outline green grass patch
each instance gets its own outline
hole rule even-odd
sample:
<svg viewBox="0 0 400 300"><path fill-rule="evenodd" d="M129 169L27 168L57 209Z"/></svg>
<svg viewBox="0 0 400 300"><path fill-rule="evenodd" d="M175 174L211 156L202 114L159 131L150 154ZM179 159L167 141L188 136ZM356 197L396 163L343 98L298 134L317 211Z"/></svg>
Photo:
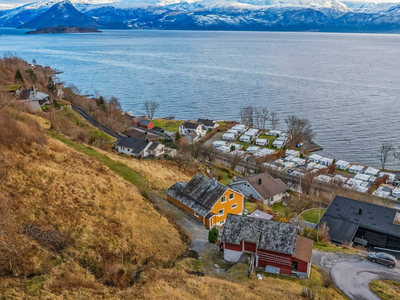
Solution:
<svg viewBox="0 0 400 300"><path fill-rule="evenodd" d="M341 253L357 255L358 253L358 251L354 249L350 248L342 248L330 243L324 242L314 242L314 249L315 249L326 252L341 252Z"/></svg>
<svg viewBox="0 0 400 300"><path fill-rule="evenodd" d="M316 208L316 209L309 210L302 213L300 216L301 219L311 223L317 224L319 220L322 216L326 210L327 209L320 209Z"/></svg>
<svg viewBox="0 0 400 300"><path fill-rule="evenodd" d="M54 132L50 131L50 135L54 138L62 142L68 146L98 161L106 166L115 173L120 176L127 181L138 187L142 192L147 192L148 188L147 181L136 172L121 162L117 162L111 159L107 156L96 151L91 147L77 143L68 139L61 135Z"/></svg>
<svg viewBox="0 0 400 300"><path fill-rule="evenodd" d="M179 130L179 126L186 121L181 120L170 120L160 119L156 119L151 121L155 124L153 125L163 128L168 131L173 132L178 132Z"/></svg>
<svg viewBox="0 0 400 300"><path fill-rule="evenodd" d="M240 137L234 142L242 145L245 147L241 150L246 150L248 147L252 145L255 146L262 148L263 148L271 149L276 151L280 150L272 146L273 141L277 138L274 136L269 136L262 134L257 138L263 139L267 139L269 140L269 144L265 147L266 146L262 146L256 145L256 139L251 143L240 142Z"/></svg>
<svg viewBox="0 0 400 300"><path fill-rule="evenodd" d="M257 207L256 203L249 201L245 201L244 204L244 208L250 213L254 212L257 208Z"/></svg>
<svg viewBox="0 0 400 300"><path fill-rule="evenodd" d="M380 299L385 300L387 300L398 299L400 292L400 283L398 282L386 280L377 280L369 282L369 286L370 290L377 295Z"/></svg>
<svg viewBox="0 0 400 300"><path fill-rule="evenodd" d="M337 168L336 171L340 172L354 175L354 173L349 172L348 168L347 170L342 170Z"/></svg>
<svg viewBox="0 0 400 300"><path fill-rule="evenodd" d="M9 92L14 92L22 85L6 85L8 86L4 86L0 87L0 91Z"/></svg>
<svg viewBox="0 0 400 300"><path fill-rule="evenodd" d="M279 213L278 212L284 215L286 211L286 206L284 206L282 202L278 202L278 203L273 204L272 209L275 213Z"/></svg>

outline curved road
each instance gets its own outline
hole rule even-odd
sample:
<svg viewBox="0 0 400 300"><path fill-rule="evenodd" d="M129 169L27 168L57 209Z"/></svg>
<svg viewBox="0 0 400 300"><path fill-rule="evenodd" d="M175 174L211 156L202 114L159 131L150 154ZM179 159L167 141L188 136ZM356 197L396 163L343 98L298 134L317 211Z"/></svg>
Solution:
<svg viewBox="0 0 400 300"><path fill-rule="evenodd" d="M334 253L315 251L314 249L313 254L313 263L321 267L329 273L337 288L343 292L350 300L380 300L369 288L369 283L374 280L392 280L400 282L400 269L398 267L391 269L385 266L373 263L362 257L340 253Z"/></svg>
<svg viewBox="0 0 400 300"><path fill-rule="evenodd" d="M86 120L92 125L97 128L103 131L113 137L117 139L117 141L119 141L123 138L111 130L104 126L88 114L82 109L78 107L74 106L72 106L72 109L76 111L78 113Z"/></svg>

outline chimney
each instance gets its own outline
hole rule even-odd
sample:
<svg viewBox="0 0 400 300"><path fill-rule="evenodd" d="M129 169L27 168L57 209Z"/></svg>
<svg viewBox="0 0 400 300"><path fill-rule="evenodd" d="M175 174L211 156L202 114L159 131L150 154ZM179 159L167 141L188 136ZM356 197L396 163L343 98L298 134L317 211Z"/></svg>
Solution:
<svg viewBox="0 0 400 300"><path fill-rule="evenodd" d="M362 208L360 206L359 211L359 213L357 214L361 215L362 213Z"/></svg>
<svg viewBox="0 0 400 300"><path fill-rule="evenodd" d="M262 183L262 178L259 178L258 181L258 185L261 185Z"/></svg>
<svg viewBox="0 0 400 300"><path fill-rule="evenodd" d="M217 185L217 181L216 178L212 178L212 187L215 187Z"/></svg>

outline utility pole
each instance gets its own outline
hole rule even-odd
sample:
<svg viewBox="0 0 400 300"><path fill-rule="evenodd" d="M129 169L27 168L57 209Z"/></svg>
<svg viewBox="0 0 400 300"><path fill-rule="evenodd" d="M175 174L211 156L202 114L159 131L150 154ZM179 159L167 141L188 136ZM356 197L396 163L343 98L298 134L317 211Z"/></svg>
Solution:
<svg viewBox="0 0 400 300"><path fill-rule="evenodd" d="M321 205L321 201L319 201L319 208L318 217L319 217L317 225L317 243L319 240L319 225L320 217Z"/></svg>

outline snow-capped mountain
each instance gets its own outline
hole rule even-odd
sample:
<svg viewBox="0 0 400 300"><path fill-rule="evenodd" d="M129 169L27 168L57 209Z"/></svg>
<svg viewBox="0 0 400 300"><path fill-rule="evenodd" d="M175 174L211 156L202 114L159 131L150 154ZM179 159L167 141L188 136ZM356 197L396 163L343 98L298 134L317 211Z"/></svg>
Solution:
<svg viewBox="0 0 400 300"><path fill-rule="evenodd" d="M224 30L276 30L309 31L373 32L400 32L400 5L393 3L379 4L348 2L343 3L337 0L200 0L196 1L186 0L42 0L34 3L6 10L0 10L0 26L16 27L23 25L22 27L62 25L79 26L86 25L98 28L138 28L161 29L201 29ZM67 11L58 10L54 13L54 7L67 6Z"/></svg>

